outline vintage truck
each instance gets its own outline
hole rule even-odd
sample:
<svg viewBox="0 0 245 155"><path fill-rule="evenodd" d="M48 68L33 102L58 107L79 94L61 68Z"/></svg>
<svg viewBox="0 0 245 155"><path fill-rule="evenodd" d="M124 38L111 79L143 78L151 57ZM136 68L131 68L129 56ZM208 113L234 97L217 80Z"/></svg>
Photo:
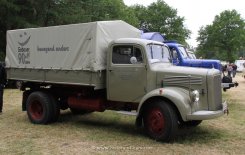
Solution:
<svg viewBox="0 0 245 155"><path fill-rule="evenodd" d="M144 33L143 30L141 36L142 39L153 40L165 43L170 49L170 50L172 57L172 63L177 66L197 67L206 68L214 68L220 70L222 73L222 66L220 60L206 59L196 59L196 58L193 52L192 53L187 51L186 47L179 43L175 41L169 41L165 40L164 36L162 35L158 32L148 32ZM237 82L233 82L231 77L230 77L223 75L221 85L224 91L231 88L232 87L237 87L238 85L238 83Z"/></svg>
<svg viewBox="0 0 245 155"><path fill-rule="evenodd" d="M27 111L28 118L32 123L39 124L47 124L57 121L60 114L60 110L70 109L72 113L80 114L97 111L102 112L106 110L114 110L121 113L136 116L136 125L139 127L143 126L150 137L157 140L168 141L172 140L176 135L179 126L187 125L192 126L198 125L203 120L212 119L223 115L228 110L226 102L222 100L221 83L221 76L219 70L213 69L206 69L174 66L170 61L171 57L169 53L169 48L163 43L150 40L140 39L140 31L136 28L122 21L101 21L97 22L38 28L12 30L7 32L7 44L6 65L7 75L8 79L24 81L21 90L23 90L22 109Z"/></svg>

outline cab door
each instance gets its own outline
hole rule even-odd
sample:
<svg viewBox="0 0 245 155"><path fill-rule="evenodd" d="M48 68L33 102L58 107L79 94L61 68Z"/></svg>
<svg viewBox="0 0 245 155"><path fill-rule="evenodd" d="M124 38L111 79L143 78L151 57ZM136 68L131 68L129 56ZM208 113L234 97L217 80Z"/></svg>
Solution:
<svg viewBox="0 0 245 155"><path fill-rule="evenodd" d="M111 50L112 50L109 55L109 59L107 73L107 79L108 99L113 101L132 102L139 102L141 98L145 95L146 85L146 65L145 56L144 56L141 48L137 46L129 45L114 45Z"/></svg>

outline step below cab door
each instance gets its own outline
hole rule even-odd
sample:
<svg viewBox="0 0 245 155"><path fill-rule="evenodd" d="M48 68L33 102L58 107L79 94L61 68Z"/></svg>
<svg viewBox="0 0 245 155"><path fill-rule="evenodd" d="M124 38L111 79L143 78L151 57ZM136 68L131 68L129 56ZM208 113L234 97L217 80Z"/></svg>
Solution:
<svg viewBox="0 0 245 155"><path fill-rule="evenodd" d="M141 48L139 46L131 45L114 45L111 50L113 50L109 53L108 58L109 59L108 66L109 64L107 71L107 95L108 99L113 101L132 102L139 102L142 97L145 93L146 87L146 64L145 57L143 53Z"/></svg>

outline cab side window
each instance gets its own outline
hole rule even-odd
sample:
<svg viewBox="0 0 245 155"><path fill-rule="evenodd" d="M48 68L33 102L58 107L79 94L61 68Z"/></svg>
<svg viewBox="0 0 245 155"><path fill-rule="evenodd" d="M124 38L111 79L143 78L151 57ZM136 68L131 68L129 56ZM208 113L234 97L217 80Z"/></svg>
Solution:
<svg viewBox="0 0 245 155"><path fill-rule="evenodd" d="M137 61L137 63L143 63L143 59L141 51L139 48L135 48L134 55L136 57Z"/></svg>
<svg viewBox="0 0 245 155"><path fill-rule="evenodd" d="M143 59L141 50L138 48L136 48L132 46L115 46L113 47L112 58L112 63L115 64L138 64L143 62Z"/></svg>

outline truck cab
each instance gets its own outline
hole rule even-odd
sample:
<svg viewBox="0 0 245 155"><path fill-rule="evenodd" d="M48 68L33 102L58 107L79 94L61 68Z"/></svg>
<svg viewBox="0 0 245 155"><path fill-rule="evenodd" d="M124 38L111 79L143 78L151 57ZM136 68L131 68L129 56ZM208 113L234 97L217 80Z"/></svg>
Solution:
<svg viewBox="0 0 245 155"><path fill-rule="evenodd" d="M220 86L221 78L220 71L215 69L194 68L175 66L170 62L171 58L170 52L168 48L165 44L159 42L147 40L126 38L116 40L111 43L107 59L107 98L112 101L125 102L138 105L136 112L137 117L136 122L137 126L145 125L149 135L154 138L163 138L155 133L164 129L159 126L149 121L153 119L160 124L164 122L165 116L160 114L167 109L168 116L172 118L169 123L175 126L169 134L172 135L176 128L176 119L186 125L190 123L197 124L204 120L214 118L222 115L227 104L222 102L221 84Z"/></svg>
<svg viewBox="0 0 245 155"><path fill-rule="evenodd" d="M218 60L200 59L193 59L192 55L188 53L187 49L182 45L177 43L176 41L164 41L165 44L170 48L172 56L173 56L173 63L178 66L184 66L195 67L210 68L214 68L220 70L222 69L222 66L220 61Z"/></svg>
<svg viewBox="0 0 245 155"><path fill-rule="evenodd" d="M172 63L177 66L197 67L200 68L213 68L218 69L221 73L222 69L222 66L220 60L206 59L195 59L195 57L194 53L188 53L188 51L185 46L184 46L180 44L175 41L166 41L164 37L158 32L151 32L143 33L142 31L141 38L149 40L153 40L161 42L163 42L169 47L172 57ZM232 87L237 87L238 85L238 83L236 82L232 82L232 78L227 76L223 76L222 82L221 85L224 91L231 88ZM194 56L194 60L193 58Z"/></svg>

